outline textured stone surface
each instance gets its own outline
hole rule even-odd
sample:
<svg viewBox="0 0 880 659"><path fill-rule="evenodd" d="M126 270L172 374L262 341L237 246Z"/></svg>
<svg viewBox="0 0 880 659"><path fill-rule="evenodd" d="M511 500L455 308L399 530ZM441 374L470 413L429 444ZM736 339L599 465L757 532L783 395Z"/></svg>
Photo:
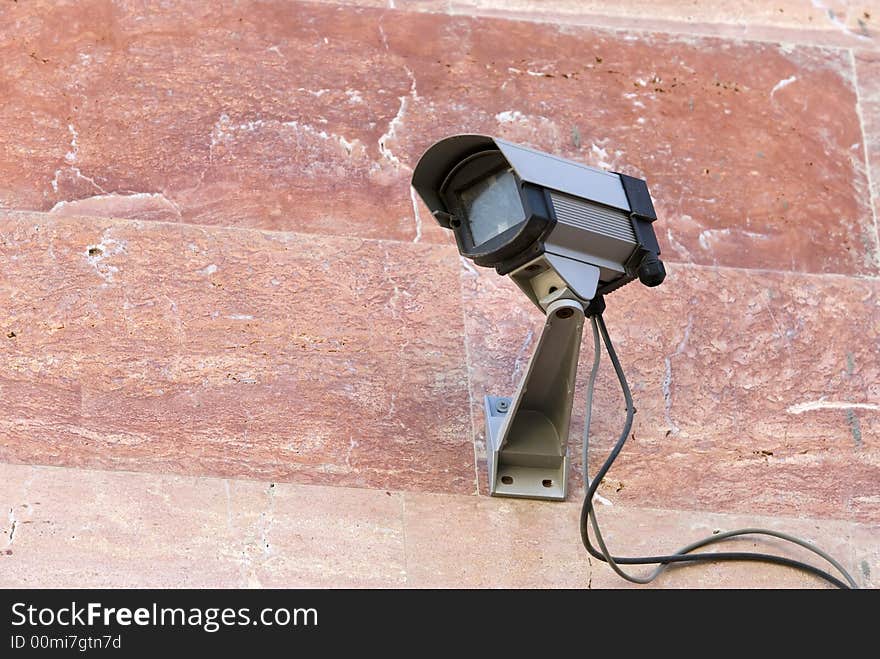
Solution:
<svg viewBox="0 0 880 659"><path fill-rule="evenodd" d="M0 4L0 452L0 586L520 586L619 587L627 584L583 553L577 533L583 385L577 391L571 443L575 466L569 503L557 504L484 498L483 394L512 392L544 322L507 280L460 263L450 236L439 229L407 187L412 167L430 141L457 131L491 132L597 166L647 177L660 215L657 229L671 276L657 291L633 285L609 297L608 321L639 407L633 436L602 488L601 518L611 547L620 554L666 551L718 529L759 525L803 535L839 557L864 585L876 587L880 573L880 307L880 253L875 209L880 208L880 67L876 2L627 0L616 2L456 0L244 1L160 6L135 0L38 1ZM748 564L672 570L656 583L662 587L818 586L811 578L775 567ZM623 406L606 358L595 399L593 472L620 430Z"/></svg>
<svg viewBox="0 0 880 659"><path fill-rule="evenodd" d="M880 331L880 291L876 281L684 266L676 266L662 286L653 290L634 284L608 296L606 320L634 394L637 411L634 434L602 492L610 499L672 507L880 520L876 491L880 476L880 387L880 346L874 338ZM510 395L525 368L543 324L543 318L509 282L489 271L468 269L463 276L474 418L481 441L483 434L483 395ZM623 425L622 399L606 356L594 403L592 471L596 469ZM592 360L589 333L582 354L570 447L578 474L583 413L583 388Z"/></svg>
<svg viewBox="0 0 880 659"><path fill-rule="evenodd" d="M7 100L0 115L0 133L18 137L2 144L2 203L7 206L140 217L410 239L418 236L405 176L391 147L401 105L413 82L396 55L385 52L376 15L289 2L239 2L221 6L185 4L164 11L146 10L142 2L90 1L4 5L0 33L4 66L0 89ZM101 197L68 210L59 202ZM6 171L15 162L18 172Z"/></svg>
<svg viewBox="0 0 880 659"><path fill-rule="evenodd" d="M863 47L878 44L880 5L874 0L783 0L775 2L752 0L733 2L722 0L699 1L687 0L626 0L612 4L596 0L312 0L328 4L342 4L366 7L391 7L403 10L459 15L478 15L567 24L583 24L618 29L725 36L729 38Z"/></svg>
<svg viewBox="0 0 880 659"><path fill-rule="evenodd" d="M628 585L598 561L588 560L578 536L578 504L553 504L458 495L438 495L74 469L0 464L0 587L430 587L619 587ZM721 529L758 525L801 535L832 553L865 585L874 585L880 568L877 527L830 521L655 510L615 506L601 509L601 522L609 543L620 554L666 551ZM658 587L822 587L824 583L788 569L752 564L728 564L670 571L653 584ZM772 550L799 558L799 550L741 541L731 545L738 549Z"/></svg>
<svg viewBox="0 0 880 659"><path fill-rule="evenodd" d="M585 28L294 2L242 2L220 8L185 5L184 13L143 12L139 3L82 2L5 5L5 24L0 133L16 137L0 143L0 203L9 207L146 218L412 240L439 240L439 233L423 208L413 205L407 185L411 167L426 146L443 135L465 131L496 133L596 165L648 176L663 221L661 235L667 256L699 263L847 273L877 272L877 239L867 202L850 55L843 51L641 33L637 36Z"/></svg>
<svg viewBox="0 0 880 659"><path fill-rule="evenodd" d="M3 478L24 476L24 482L16 487L5 486L0 501L3 522L16 529L5 550L0 549L0 583L1 587L94 586L206 587L220 583L238 583L238 562L244 560L243 545L233 526L233 516L220 482L122 473L85 472L3 465Z"/></svg>
<svg viewBox="0 0 880 659"><path fill-rule="evenodd" d="M627 0L611 3L594 0L454 0L401 0L394 4L399 7L455 13L474 13L539 20L572 21L588 21L594 24L625 25L629 27L673 32L680 31L720 32L727 35L758 39L766 39L776 36L846 45L875 43L880 27L878 5L874 0L827 0L823 2L807 0L785 0L774 2L762 0L748 0L739 2L679 0ZM346 0L352 4L373 5L372 0Z"/></svg>
<svg viewBox="0 0 880 659"><path fill-rule="evenodd" d="M400 585L404 578L401 508L401 495L377 491L336 489L214 479L1 465L0 524L6 537L13 522L16 529L11 543L0 534L0 587L249 587L281 585L289 587L351 587Z"/></svg>
<svg viewBox="0 0 880 659"><path fill-rule="evenodd" d="M252 545L252 551L260 557L252 577L261 587L395 587L405 585L407 577L405 552L406 540L402 511L404 506L403 494L398 492L359 490L339 488L263 484L261 490L271 501L264 517L263 541Z"/></svg>
<svg viewBox="0 0 880 659"><path fill-rule="evenodd" d="M124 221L63 219L14 212L0 218L0 308L4 309L0 354L0 460L145 470L473 493L474 472L458 280L458 258L455 248Z"/></svg>
<svg viewBox="0 0 880 659"><path fill-rule="evenodd" d="M591 568L585 551L580 547L575 505L568 503L562 504L508 499L468 498L414 493L406 498L408 585L414 587L538 588L551 584L555 587L586 588L590 582Z"/></svg>

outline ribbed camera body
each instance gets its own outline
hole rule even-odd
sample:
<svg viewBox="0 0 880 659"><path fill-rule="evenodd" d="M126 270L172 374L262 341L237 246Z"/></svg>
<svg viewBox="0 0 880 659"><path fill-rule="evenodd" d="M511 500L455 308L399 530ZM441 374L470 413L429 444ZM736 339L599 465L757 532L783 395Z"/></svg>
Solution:
<svg viewBox="0 0 880 659"><path fill-rule="evenodd" d="M437 142L424 154L413 175L413 185L440 225L454 232L460 253L481 266L494 267L500 275L510 274L530 297L544 298L530 279L554 268L572 274L580 263L587 267L584 272L598 271L594 290L563 281L584 300L607 293L637 278L650 287L662 282L666 274L659 257L660 250L652 225L656 216L645 181L618 173L603 171L502 140L482 135L457 135Z"/></svg>

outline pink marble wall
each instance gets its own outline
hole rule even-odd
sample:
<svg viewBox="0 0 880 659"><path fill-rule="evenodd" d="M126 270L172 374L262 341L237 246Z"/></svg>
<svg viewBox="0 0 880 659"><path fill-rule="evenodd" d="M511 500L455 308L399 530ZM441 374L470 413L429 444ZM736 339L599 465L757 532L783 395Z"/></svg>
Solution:
<svg viewBox="0 0 880 659"><path fill-rule="evenodd" d="M493 133L590 164L647 177L658 208L657 230L671 276L659 290L630 286L609 297L608 321L638 398L635 438L602 492L614 500L669 508L798 515L878 522L880 517L877 431L880 424L877 193L880 176L880 74L873 8L837 3L832 16L791 0L777 18L749 3L737 18L716 7L691 18L673 1L654 6L655 19L635 2L607 12L566 3L518 3L506 19L499 3L456 3L451 14L435 3L384 3L243 2L160 6L145 1L3 3L0 23L0 461L462 494L484 491L481 396L512 391L542 321L505 280L460 262L453 243L409 192L410 170L427 144L447 134L466 131ZM608 447L621 418L612 378L604 372L596 411L597 451ZM574 451L582 421L579 411L572 426ZM621 31L614 21L635 21L639 29Z"/></svg>

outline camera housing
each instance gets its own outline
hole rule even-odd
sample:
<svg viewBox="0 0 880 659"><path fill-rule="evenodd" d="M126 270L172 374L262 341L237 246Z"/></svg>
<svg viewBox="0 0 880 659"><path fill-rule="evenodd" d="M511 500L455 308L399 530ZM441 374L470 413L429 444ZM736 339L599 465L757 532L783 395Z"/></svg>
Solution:
<svg viewBox="0 0 880 659"><path fill-rule="evenodd" d="M657 218L645 181L628 175L600 170L489 136L468 134L444 138L429 148L421 158L413 174L412 184L439 224L453 232L461 254L481 266L494 267L500 276L509 274L546 254L558 264L569 260L598 267L599 275L595 290L586 299L612 291L637 278L649 287L659 285L665 277L665 269L659 258L660 250L652 225ZM561 267L571 271L576 264ZM519 285L523 278L513 277ZM534 290L525 290L533 298Z"/></svg>

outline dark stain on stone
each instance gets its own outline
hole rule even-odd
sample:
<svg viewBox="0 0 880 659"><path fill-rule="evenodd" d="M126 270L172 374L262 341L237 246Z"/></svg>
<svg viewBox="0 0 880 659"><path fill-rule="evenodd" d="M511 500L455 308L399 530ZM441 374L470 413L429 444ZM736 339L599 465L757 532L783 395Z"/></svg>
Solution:
<svg viewBox="0 0 880 659"><path fill-rule="evenodd" d="M846 411L847 421L849 425L856 447L862 447L862 436L859 418L854 410L850 409Z"/></svg>

